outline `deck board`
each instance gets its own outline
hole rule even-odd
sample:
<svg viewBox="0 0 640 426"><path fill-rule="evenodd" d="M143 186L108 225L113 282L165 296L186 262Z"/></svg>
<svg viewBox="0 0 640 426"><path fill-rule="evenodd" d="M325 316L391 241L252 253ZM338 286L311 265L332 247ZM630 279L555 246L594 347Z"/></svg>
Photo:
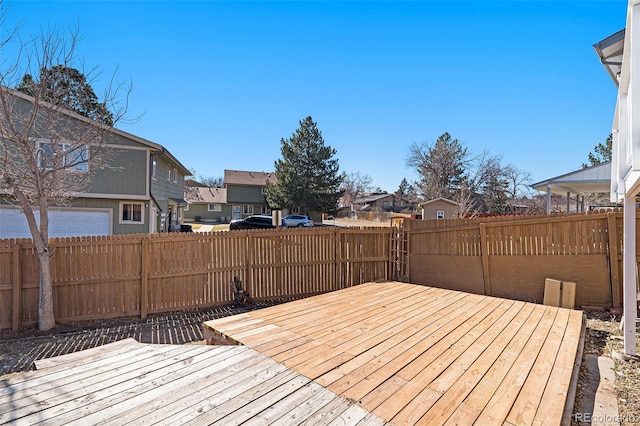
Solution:
<svg viewBox="0 0 640 426"><path fill-rule="evenodd" d="M475 424L545 425L562 423L581 346L584 323L582 312L398 282L381 282L362 285L205 323L204 331L242 346L160 345L139 344L132 339L35 363L38 370L3 378L0 384L0 423L31 424L184 424L363 425L402 424Z"/></svg>
<svg viewBox="0 0 640 426"><path fill-rule="evenodd" d="M160 424L270 424L292 425L304 422L326 424L335 420L352 425L362 424L385 425L384 421L346 399L335 394L300 374L246 346L160 345L140 344L130 339L76 353L36 362L38 370L6 377L0 381L0 424L90 425L95 424L137 425Z"/></svg>
<svg viewBox="0 0 640 426"><path fill-rule="evenodd" d="M584 322L582 312L523 302L396 282L365 283L366 284L245 314L238 321L244 331L235 333L233 317L206 322L204 326L205 333L227 336L234 341L249 346L335 393L357 403L361 408L393 424L561 424L568 395ZM250 333L251 324L259 324L260 332Z"/></svg>

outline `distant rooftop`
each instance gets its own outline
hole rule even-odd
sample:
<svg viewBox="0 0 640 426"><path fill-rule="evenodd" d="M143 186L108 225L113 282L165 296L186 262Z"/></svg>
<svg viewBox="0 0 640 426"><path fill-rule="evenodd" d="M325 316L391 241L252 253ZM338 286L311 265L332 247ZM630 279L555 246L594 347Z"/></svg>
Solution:
<svg viewBox="0 0 640 426"><path fill-rule="evenodd" d="M203 186L198 187L185 187L184 195L187 202L190 203L203 203L212 204L216 203L225 204L227 201L227 192L226 188L214 188Z"/></svg>
<svg viewBox="0 0 640 426"><path fill-rule="evenodd" d="M240 171L237 170L224 170L224 184L226 185L230 184L235 185L248 185L265 186L267 181L274 183L276 182L276 177L275 173L271 172Z"/></svg>

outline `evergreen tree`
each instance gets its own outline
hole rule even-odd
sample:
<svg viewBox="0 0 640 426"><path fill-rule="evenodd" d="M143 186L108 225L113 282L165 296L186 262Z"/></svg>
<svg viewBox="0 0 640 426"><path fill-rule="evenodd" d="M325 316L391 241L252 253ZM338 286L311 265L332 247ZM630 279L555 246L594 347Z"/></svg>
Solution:
<svg viewBox="0 0 640 426"><path fill-rule="evenodd" d="M340 188L345 176L339 172L338 160L334 158L336 150L325 144L320 131L310 116L299 122L300 126L288 139L281 139L281 150L282 158L275 162L276 183L267 182L266 191L267 201L272 208L281 209L298 207L302 213L307 214L311 211L329 213L337 211L337 203L343 192Z"/></svg>
<svg viewBox="0 0 640 426"><path fill-rule="evenodd" d="M498 214L503 214L507 212L509 207L508 186L508 181L502 173L500 168L497 173L489 175L487 180L483 184L482 200L487 213Z"/></svg>
<svg viewBox="0 0 640 426"><path fill-rule="evenodd" d="M42 67L38 81L34 80L33 76L29 74L24 75L16 90L31 96L75 112L96 121L113 126L113 115L108 109L104 102L99 102L96 94L83 73L74 68L61 65L55 65L50 68Z"/></svg>
<svg viewBox="0 0 640 426"><path fill-rule="evenodd" d="M412 188L411 187L406 178L403 178L396 192L394 193L399 197L404 198L408 197L409 194Z"/></svg>
<svg viewBox="0 0 640 426"><path fill-rule="evenodd" d="M604 143L600 143L594 147L594 152L588 154L588 158L589 164L583 163L583 168L593 166L604 163L604 162L611 161L612 157L612 134L610 134Z"/></svg>
<svg viewBox="0 0 640 426"><path fill-rule="evenodd" d="M457 139L453 139L449 133L443 133L433 145L415 144L411 147L407 164L416 169L420 178L418 182L419 188L427 200L441 197L455 200L465 177L465 167L469 161L467 148L462 146Z"/></svg>

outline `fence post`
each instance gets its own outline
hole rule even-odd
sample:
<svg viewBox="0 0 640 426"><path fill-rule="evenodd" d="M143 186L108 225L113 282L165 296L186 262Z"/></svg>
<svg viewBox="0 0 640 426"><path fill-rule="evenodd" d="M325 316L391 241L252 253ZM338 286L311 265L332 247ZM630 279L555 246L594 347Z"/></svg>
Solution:
<svg viewBox="0 0 640 426"><path fill-rule="evenodd" d="M283 244L282 235L279 233L276 239L276 265L277 263L275 274L276 272L276 288L278 292L278 297L284 296L283 295L282 270L283 269L282 260L282 248Z"/></svg>
<svg viewBox="0 0 640 426"><path fill-rule="evenodd" d="M486 223L479 223L479 229L481 240L481 246L480 250L481 252L483 273L484 285L484 291L485 295L491 296L491 277L489 267L489 257L487 239Z"/></svg>
<svg viewBox="0 0 640 426"><path fill-rule="evenodd" d="M608 260L610 269L610 282L612 294L612 306L617 309L621 308L621 298L619 258L619 246L616 213L611 212L607 212L607 221L608 243L609 248L608 253Z"/></svg>
<svg viewBox="0 0 640 426"><path fill-rule="evenodd" d="M142 257L141 274L141 281L140 304L140 315L142 319L146 319L148 314L149 290L149 281L148 283L149 266L150 242L148 238L143 238L142 240L141 253Z"/></svg>
<svg viewBox="0 0 640 426"><path fill-rule="evenodd" d="M258 294L257 290L253 286L253 247L252 234L250 231L246 231L247 237L247 242L246 249L247 247L246 258L246 283L245 288L252 294Z"/></svg>
<svg viewBox="0 0 640 426"><path fill-rule="evenodd" d="M21 291L22 287L21 270L21 245L10 243L12 246L12 272L11 276L12 286L12 331L18 331L21 326L21 306L22 296Z"/></svg>
<svg viewBox="0 0 640 426"><path fill-rule="evenodd" d="M335 290L343 288L342 283L339 283L339 277L341 276L340 271L341 265L339 257L340 257L341 249L340 228L336 227L334 230L334 267L335 265L334 274L334 288Z"/></svg>
<svg viewBox="0 0 640 426"><path fill-rule="evenodd" d="M406 231L405 238L406 236L405 247L406 254L405 261L405 274L407 278L407 282L412 283L411 270L411 242L412 236L411 238L413 228L413 224L412 220L408 220L410 221L405 221L406 226L405 233Z"/></svg>

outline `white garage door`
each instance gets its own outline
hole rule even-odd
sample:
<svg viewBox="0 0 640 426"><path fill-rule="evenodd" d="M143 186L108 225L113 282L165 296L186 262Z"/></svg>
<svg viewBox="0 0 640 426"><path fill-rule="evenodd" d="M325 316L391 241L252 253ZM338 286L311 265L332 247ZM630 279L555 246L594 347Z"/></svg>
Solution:
<svg viewBox="0 0 640 426"><path fill-rule="evenodd" d="M56 237L89 236L100 235L111 235L111 215L109 211L84 210L73 210L53 210L49 211L49 237ZM32 238L24 214L19 209L11 208L0 208L0 238ZM39 222L39 216L36 211L36 218Z"/></svg>

